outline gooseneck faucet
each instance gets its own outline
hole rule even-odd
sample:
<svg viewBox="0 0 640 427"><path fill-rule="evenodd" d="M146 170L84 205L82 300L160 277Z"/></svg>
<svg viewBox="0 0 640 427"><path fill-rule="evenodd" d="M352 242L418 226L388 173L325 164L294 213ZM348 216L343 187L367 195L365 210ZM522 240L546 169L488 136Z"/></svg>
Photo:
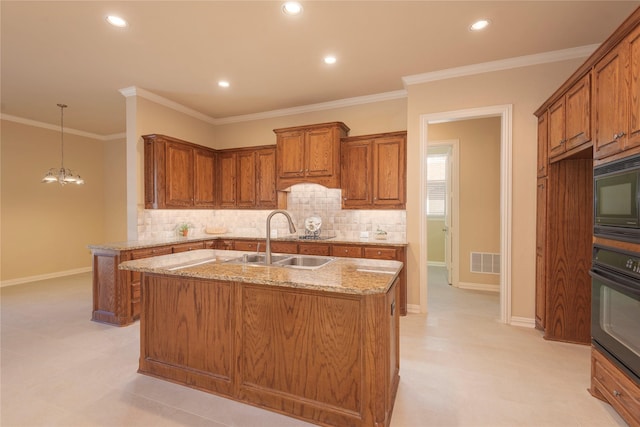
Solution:
<svg viewBox="0 0 640 427"><path fill-rule="evenodd" d="M273 210L268 216L266 222L266 235L265 264L269 265L272 263L271 248L271 244L270 240L271 236L271 219L275 214L280 213L284 215L287 218L289 226L289 232L292 234L296 232L296 229L294 225L291 217L287 211L283 210Z"/></svg>

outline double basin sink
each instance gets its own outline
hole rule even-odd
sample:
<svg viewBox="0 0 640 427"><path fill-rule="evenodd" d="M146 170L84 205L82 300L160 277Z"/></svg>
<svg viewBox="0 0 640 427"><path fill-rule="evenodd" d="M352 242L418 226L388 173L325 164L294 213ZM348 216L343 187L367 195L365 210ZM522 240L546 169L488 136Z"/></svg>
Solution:
<svg viewBox="0 0 640 427"><path fill-rule="evenodd" d="M335 260L333 257L316 256L302 255L285 255L279 254L271 256L272 264L273 266L308 269L314 269L319 268ZM262 254L245 254L240 257L234 258L225 262L229 263L262 266L266 265L266 255Z"/></svg>

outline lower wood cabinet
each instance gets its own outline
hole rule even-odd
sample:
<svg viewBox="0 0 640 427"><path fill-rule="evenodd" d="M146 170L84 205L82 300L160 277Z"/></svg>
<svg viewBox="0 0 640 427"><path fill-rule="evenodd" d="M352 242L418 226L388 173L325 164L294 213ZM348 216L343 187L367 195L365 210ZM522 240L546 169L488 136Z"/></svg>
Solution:
<svg viewBox="0 0 640 427"><path fill-rule="evenodd" d="M591 366L591 384L590 393L594 396L610 404L630 426L640 426L640 387L613 363L599 351L592 347Z"/></svg>

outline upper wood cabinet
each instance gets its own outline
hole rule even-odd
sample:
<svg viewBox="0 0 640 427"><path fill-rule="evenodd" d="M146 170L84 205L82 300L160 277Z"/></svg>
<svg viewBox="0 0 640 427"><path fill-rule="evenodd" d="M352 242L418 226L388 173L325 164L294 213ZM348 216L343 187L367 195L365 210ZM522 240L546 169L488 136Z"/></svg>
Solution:
<svg viewBox="0 0 640 427"><path fill-rule="evenodd" d="M219 208L256 208L265 209L278 207L278 200L275 186L276 150L274 146L262 146L243 149L223 150L218 152L219 188Z"/></svg>
<svg viewBox="0 0 640 427"><path fill-rule="evenodd" d="M341 150L342 185L342 208L347 209L404 209L406 201L406 131L343 138Z"/></svg>
<svg viewBox="0 0 640 427"><path fill-rule="evenodd" d="M547 175L548 165L548 111L545 110L538 118L538 132L537 161L537 177L543 177Z"/></svg>
<svg viewBox="0 0 640 427"><path fill-rule="evenodd" d="M211 208L215 206L215 185L214 181L215 151L171 137L155 134L143 135L144 145L144 172L145 194L145 208L149 209L200 208Z"/></svg>
<svg viewBox="0 0 640 427"><path fill-rule="evenodd" d="M313 125L275 129L277 150L277 177L276 188L281 191L297 183L316 183L331 188L340 188L340 139L348 134L349 128L343 123L337 122Z"/></svg>
<svg viewBox="0 0 640 427"><path fill-rule="evenodd" d="M602 159L617 154L640 145L640 29L635 29L624 40L599 61L595 65L593 72L594 101L595 107L594 122L595 144L594 159Z"/></svg>
<svg viewBox="0 0 640 427"><path fill-rule="evenodd" d="M548 155L550 159L570 151L591 141L591 93L590 74L587 74L579 80L558 100L548 110Z"/></svg>

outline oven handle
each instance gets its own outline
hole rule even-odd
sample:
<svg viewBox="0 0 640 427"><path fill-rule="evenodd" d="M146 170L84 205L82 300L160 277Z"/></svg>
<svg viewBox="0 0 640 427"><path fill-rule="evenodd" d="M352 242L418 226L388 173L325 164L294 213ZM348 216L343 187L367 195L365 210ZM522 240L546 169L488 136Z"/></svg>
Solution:
<svg viewBox="0 0 640 427"><path fill-rule="evenodd" d="M589 273L592 277L592 278L600 280L606 283L610 287L637 300L640 300L640 283L620 275L610 273L596 269L591 269Z"/></svg>

